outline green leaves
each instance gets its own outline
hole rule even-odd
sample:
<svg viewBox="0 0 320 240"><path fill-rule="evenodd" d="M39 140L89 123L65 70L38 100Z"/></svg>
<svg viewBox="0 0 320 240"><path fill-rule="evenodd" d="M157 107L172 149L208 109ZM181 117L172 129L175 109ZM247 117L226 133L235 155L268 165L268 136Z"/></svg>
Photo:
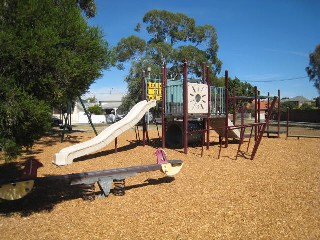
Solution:
<svg viewBox="0 0 320 240"><path fill-rule="evenodd" d="M143 17L144 26L150 38L145 40L136 36L131 36L121 39L115 48L115 54L118 62L122 68L122 63L132 60L139 61L146 61L158 64L160 69L163 62L174 64L173 68L177 68L184 60L189 60L189 65L193 65L190 69L191 73L199 75L198 69L201 68L201 64L204 62L211 66L214 73L219 73L221 69L221 62L217 56L218 47L216 31L214 27L208 24L201 26L197 26L194 19L187 16L182 13L174 13L164 10L158 10L154 9L146 13ZM143 26L140 22L135 29L139 32Z"/></svg>
<svg viewBox="0 0 320 240"><path fill-rule="evenodd" d="M320 44L318 45L317 45L314 52L309 55L309 66L305 68L309 77L310 81L313 81L315 87L318 91L320 95Z"/></svg>
<svg viewBox="0 0 320 240"><path fill-rule="evenodd" d="M181 13L172 13L168 11L164 10L151 10L145 14L143 18L143 22L147 25L146 29L148 33L154 36L148 41L151 43L155 43L167 41L170 39L171 45L173 45L179 41L187 41L193 33L195 27L195 23L194 19L190 18L185 15Z"/></svg>
<svg viewBox="0 0 320 240"><path fill-rule="evenodd" d="M38 98L46 101L51 105L58 105L74 99L85 92L93 82L93 81L101 76L101 70L110 67L112 60L112 55L108 47L107 42L103 40L103 35L99 28L89 26L87 23L75 1L70 0L64 1L57 1L45 0L41 1L29 0L14 1L12 0L4 10L2 21L0 37L1 44L0 49L0 69L3 77L14 77L16 84L30 94ZM78 4L92 4L91 1L78 1Z"/></svg>
<svg viewBox="0 0 320 240"><path fill-rule="evenodd" d="M35 140L42 136L47 131L50 124L52 107L66 104L86 92L95 79L100 78L102 70L108 68L114 64L114 56L108 47L108 43L103 38L103 34L99 28L89 26L85 18L82 14L82 10L89 18L95 14L95 5L93 0L40 0L11 0L0 3L0 119L0 141L3 149L8 146L6 151L11 152L13 141L17 148L26 147L31 147Z"/></svg>
<svg viewBox="0 0 320 240"><path fill-rule="evenodd" d="M122 38L115 48L115 49L117 56L117 60L122 63L134 58L141 58L142 55L146 48L146 41L136 36L130 35L132 36L130 36L126 38Z"/></svg>
<svg viewBox="0 0 320 240"><path fill-rule="evenodd" d="M133 104L137 102L142 93L141 84L141 73L149 67L151 70L152 77L160 77L162 65L165 62L168 68L168 74L176 78L180 78L182 74L182 64L187 59L189 73L199 77L201 74L202 64L205 63L211 68L211 71L214 75L220 72L222 63L217 56L218 48L217 35L214 27L208 24L201 26L197 26L195 20L182 13L174 13L164 10L159 10L155 9L148 12L143 16L142 23L138 23L135 29L139 34L144 27L149 37L130 36L119 41L113 52L117 60L117 65L119 69L123 69L123 62L131 61L130 73L126 78L129 94L125 97L123 107L128 110Z"/></svg>
<svg viewBox="0 0 320 240"><path fill-rule="evenodd" d="M35 140L39 139L45 133L51 128L51 115L50 111L51 109L46 103L31 96L16 86L12 80L3 81L5 80L1 77L0 79L0 143L5 153L5 158L8 159L16 157L19 153L22 146L28 148L33 145Z"/></svg>
<svg viewBox="0 0 320 240"><path fill-rule="evenodd" d="M96 104L97 105L92 106L88 108L88 112L98 115L103 114L104 112L104 111L101 106Z"/></svg>

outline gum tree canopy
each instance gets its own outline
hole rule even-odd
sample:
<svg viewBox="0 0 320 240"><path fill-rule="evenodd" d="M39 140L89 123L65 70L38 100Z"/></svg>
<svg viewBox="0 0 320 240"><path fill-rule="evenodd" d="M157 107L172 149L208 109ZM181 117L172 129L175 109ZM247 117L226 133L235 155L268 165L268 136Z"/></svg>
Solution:
<svg viewBox="0 0 320 240"><path fill-rule="evenodd" d="M189 72L196 76L200 76L203 62L209 66L214 74L220 73L222 63L217 56L218 47L216 29L211 25L197 26L195 20L181 13L174 13L163 10L151 10L144 15L142 23L138 23L135 29L137 32L143 34L147 38L141 38L137 36L131 36L121 39L114 49L117 57L119 68L123 68L123 63L131 60L131 67L126 80L128 84L128 94L124 101L124 108L127 109L138 101L141 94L141 77L142 71L147 69L147 67L151 67L152 73L156 76L160 74L163 62L167 63L169 74L176 78L180 78L182 71L181 65L186 59L189 64Z"/></svg>
<svg viewBox="0 0 320 240"><path fill-rule="evenodd" d="M319 93L320 95L320 44L318 45L317 45L314 52L309 55L309 66L307 67L306 68L310 81L313 81L315 86Z"/></svg>
<svg viewBox="0 0 320 240"><path fill-rule="evenodd" d="M101 76L102 69L108 68L111 61L107 43L103 38L102 32L96 27L89 26L83 13L89 16L93 16L95 12L94 1L90 0L0 0L0 115L0 147L6 151L6 145L12 147L15 142L18 147L25 146L32 146L34 140L43 135L49 124L52 107L74 100L78 96L85 93L94 80ZM19 102L32 107L23 109L19 108Z"/></svg>

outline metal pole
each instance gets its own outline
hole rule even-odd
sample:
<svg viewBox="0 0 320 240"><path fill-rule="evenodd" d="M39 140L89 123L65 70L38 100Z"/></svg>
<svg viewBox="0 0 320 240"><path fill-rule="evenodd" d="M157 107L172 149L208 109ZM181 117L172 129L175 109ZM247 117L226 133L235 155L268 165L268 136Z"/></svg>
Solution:
<svg viewBox="0 0 320 240"><path fill-rule="evenodd" d="M187 61L184 62L183 75L183 127L184 135L183 133L184 149L184 153L187 154L188 152L188 85L187 74L187 70L188 66Z"/></svg>
<svg viewBox="0 0 320 240"><path fill-rule="evenodd" d="M207 123L207 150L209 149L210 139L210 124L211 108L211 87L210 74L210 70L208 66L206 69L206 77L208 88L208 106Z"/></svg>
<svg viewBox="0 0 320 240"><path fill-rule="evenodd" d="M225 70L225 110L226 114L225 123L225 130L224 128L225 134L225 146L227 149L228 145L228 113L229 109L228 105L229 101L228 86L228 70Z"/></svg>
<svg viewBox="0 0 320 240"><path fill-rule="evenodd" d="M236 106L236 92L234 87L233 89L233 124L236 125L236 113L237 115Z"/></svg>
<svg viewBox="0 0 320 240"><path fill-rule="evenodd" d="M287 114L286 118L287 116L286 127L286 140L289 136L289 107L287 107L287 108L286 111L287 109L286 116Z"/></svg>
<svg viewBox="0 0 320 240"><path fill-rule="evenodd" d="M202 82L204 85L206 78L206 67L204 61L202 64Z"/></svg>
<svg viewBox="0 0 320 240"><path fill-rule="evenodd" d="M146 98L146 87L145 80L146 80L145 76L145 72L143 69L142 74L142 100L145 100Z"/></svg>
<svg viewBox="0 0 320 240"><path fill-rule="evenodd" d="M255 85L254 90L255 106L254 111L255 119L255 123L259 122L257 120L257 88ZM254 139L257 140L257 127L255 124L255 129L254 133L255 135Z"/></svg>
<svg viewBox="0 0 320 240"><path fill-rule="evenodd" d="M259 96L258 98L258 120L259 124L261 121L260 117L261 107L261 100ZM260 91L258 91L258 95L260 96Z"/></svg>
<svg viewBox="0 0 320 240"><path fill-rule="evenodd" d="M267 110L267 115L271 114L269 110L270 105L270 101L269 96L270 98L270 94L268 91L268 95L266 96L268 96L267 103L267 108L266 112ZM267 126L267 137L269 137L269 123Z"/></svg>
<svg viewBox="0 0 320 240"><path fill-rule="evenodd" d="M166 106L166 63L164 63L162 69L162 148L165 148L166 128L165 110Z"/></svg>
<svg viewBox="0 0 320 240"><path fill-rule="evenodd" d="M280 103L280 89L278 89L278 127L277 125L278 129L278 139L280 136L280 116L281 118L280 114L281 116Z"/></svg>
<svg viewBox="0 0 320 240"><path fill-rule="evenodd" d="M86 114L88 119L91 126L94 131L95 135L98 135L96 130L92 122L91 117L84 104L80 96L79 95L79 99L82 106Z"/></svg>
<svg viewBox="0 0 320 240"><path fill-rule="evenodd" d="M115 153L117 153L117 146L118 140L117 142L118 138L116 136L115 141Z"/></svg>
<svg viewBox="0 0 320 240"><path fill-rule="evenodd" d="M145 75L145 71L143 71L142 74L142 100L145 100L146 98L146 89L145 78L146 80ZM142 121L143 135L142 142L143 146L145 146L146 140L146 130L147 132L146 126L147 128L146 123L146 121L145 116L146 116L145 114Z"/></svg>

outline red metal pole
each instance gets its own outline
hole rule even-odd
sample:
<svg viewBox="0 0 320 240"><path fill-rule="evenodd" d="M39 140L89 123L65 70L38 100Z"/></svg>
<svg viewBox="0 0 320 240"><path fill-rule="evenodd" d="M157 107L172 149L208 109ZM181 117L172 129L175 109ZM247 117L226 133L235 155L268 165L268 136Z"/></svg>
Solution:
<svg viewBox="0 0 320 240"><path fill-rule="evenodd" d="M146 98L146 92L145 77L145 71L142 71L142 100L145 100Z"/></svg>
<svg viewBox="0 0 320 240"><path fill-rule="evenodd" d="M255 104L254 113L255 117L254 120L255 118L255 123L259 122L257 120L257 88L255 85L254 90ZM255 126L255 133L254 131L255 136L254 139L257 140L257 126Z"/></svg>
<svg viewBox="0 0 320 240"><path fill-rule="evenodd" d="M183 115L183 127L184 135L183 133L184 149L184 153L187 154L188 152L188 88L187 71L188 65L186 61L184 62L183 75Z"/></svg>
<svg viewBox="0 0 320 240"><path fill-rule="evenodd" d="M202 82L204 85L206 78L206 67L204 61L202 64Z"/></svg>
<svg viewBox="0 0 320 240"><path fill-rule="evenodd" d="M210 139L210 123L211 109L210 105L211 101L211 87L210 74L210 70L208 66L206 69L206 76L208 88L208 107L207 124L207 150L209 149Z"/></svg>
<svg viewBox="0 0 320 240"><path fill-rule="evenodd" d="M228 145L228 114L229 110L228 106L229 102L228 85L228 70L226 70L225 73L225 109L226 113L224 114L226 114L225 123L225 127L224 132L225 130L225 146L227 149Z"/></svg>
<svg viewBox="0 0 320 240"><path fill-rule="evenodd" d="M146 100L146 92L145 75L145 71L143 71L142 74L142 100ZM142 123L143 133L143 141L142 139L143 146L145 146L146 140L146 130L147 132L146 121L145 117L144 115Z"/></svg>
<svg viewBox="0 0 320 240"><path fill-rule="evenodd" d="M162 148L165 148L166 146L165 142L166 136L166 120L165 116L166 98L166 63L164 63L162 69Z"/></svg>
<svg viewBox="0 0 320 240"><path fill-rule="evenodd" d="M258 122L260 123L261 122L260 118L261 106L261 100L259 96L258 98ZM260 91L258 91L258 95L260 96Z"/></svg>
<svg viewBox="0 0 320 240"><path fill-rule="evenodd" d="M281 112L280 107L280 89L278 89L278 127L277 125L278 129L278 139L280 136L280 119L281 115L280 117Z"/></svg>
<svg viewBox="0 0 320 240"><path fill-rule="evenodd" d="M289 109L287 106L287 109L286 116L287 114L286 118L287 116L286 127L286 140L289 136Z"/></svg>
<svg viewBox="0 0 320 240"><path fill-rule="evenodd" d="M117 139L118 140L116 136L115 141L115 153L117 153L117 141L118 143Z"/></svg>
<svg viewBox="0 0 320 240"><path fill-rule="evenodd" d="M269 110L270 102L270 98L269 100L270 95L269 91L268 93L267 97L268 95L267 104L267 111L266 109L267 113L267 117L270 113L271 114ZM269 137L269 123L267 126L267 137Z"/></svg>

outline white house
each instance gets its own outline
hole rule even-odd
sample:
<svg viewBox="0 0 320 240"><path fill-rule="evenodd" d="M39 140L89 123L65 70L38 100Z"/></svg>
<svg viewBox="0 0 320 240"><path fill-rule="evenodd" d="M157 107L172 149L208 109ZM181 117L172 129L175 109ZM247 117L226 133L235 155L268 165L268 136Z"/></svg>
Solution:
<svg viewBox="0 0 320 240"><path fill-rule="evenodd" d="M96 102L93 103L86 100L82 100L83 103L86 109L97 104L98 104L105 110L105 114L103 115L97 115L93 114L91 115L91 119L93 123L105 123L109 121L114 122L117 111L122 102L122 97L126 94L122 93L107 93L100 96L103 100ZM77 100L71 113L71 119L72 123L89 123L89 122L88 118L80 101L78 100ZM55 110L53 112L53 116L59 117L60 115L59 111Z"/></svg>
<svg viewBox="0 0 320 240"><path fill-rule="evenodd" d="M115 114L117 114L117 110L122 103L122 98L123 98L125 94L123 93L111 93L109 94L105 94L102 96L102 100L99 101L99 105L106 111L106 114L110 114L113 110Z"/></svg>
<svg viewBox="0 0 320 240"><path fill-rule="evenodd" d="M99 101L99 105L105 110L106 114L106 119L107 123L112 123L116 121L117 111L120 106L122 103L122 98L123 98L125 94L123 93L111 93L109 94L105 94L102 96L102 100Z"/></svg>

